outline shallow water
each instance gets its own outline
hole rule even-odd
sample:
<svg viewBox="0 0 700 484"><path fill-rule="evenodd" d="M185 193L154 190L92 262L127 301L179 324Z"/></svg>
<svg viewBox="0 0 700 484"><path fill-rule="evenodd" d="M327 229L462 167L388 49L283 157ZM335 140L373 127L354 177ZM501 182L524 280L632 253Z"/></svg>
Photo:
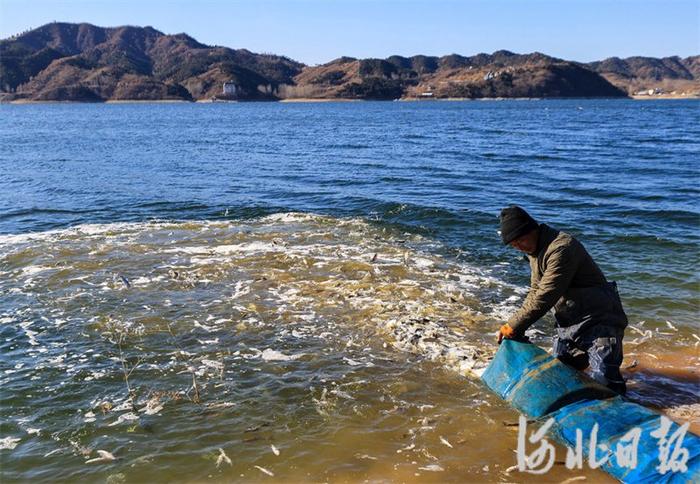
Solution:
<svg viewBox="0 0 700 484"><path fill-rule="evenodd" d="M3 106L0 163L0 295L1 438L18 438L16 448L1 450L3 479L126 481L278 480L541 481L541 477L506 472L515 462L516 414L469 373L484 366L495 349L492 333L526 294L527 266L498 242L497 215L500 205L522 202L541 219L571 230L583 240L610 278L617 279L631 323L625 346L631 398L685 420L698 419L698 290L697 131L697 102L557 101L550 102L177 106ZM554 482L578 475L606 479L598 470L569 471L559 464L545 477ZM532 337L546 347L552 332L550 319ZM116 462L86 463L100 449L114 453Z"/></svg>

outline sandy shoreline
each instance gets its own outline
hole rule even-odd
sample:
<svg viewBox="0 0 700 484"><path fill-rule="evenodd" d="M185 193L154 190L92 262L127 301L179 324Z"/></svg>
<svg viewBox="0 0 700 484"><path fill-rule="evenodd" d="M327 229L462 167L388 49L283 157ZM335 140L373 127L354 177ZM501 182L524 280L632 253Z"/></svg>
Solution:
<svg viewBox="0 0 700 484"><path fill-rule="evenodd" d="M680 424L688 422L690 431L700 436L700 403L686 394L682 397L677 396L675 400L662 397L658 394L660 388L674 388L683 389L700 378L700 353L696 347L686 348L680 348L672 352L665 352L651 353L641 348L630 347L626 352L623 367L623 376L637 381L630 388L630 393L628 397L640 404L653 408L663 413ZM684 395L680 391L676 395Z"/></svg>
<svg viewBox="0 0 700 484"><path fill-rule="evenodd" d="M629 98L637 100L666 100L689 99L700 99L700 95L651 95L653 96L645 95L633 95Z"/></svg>

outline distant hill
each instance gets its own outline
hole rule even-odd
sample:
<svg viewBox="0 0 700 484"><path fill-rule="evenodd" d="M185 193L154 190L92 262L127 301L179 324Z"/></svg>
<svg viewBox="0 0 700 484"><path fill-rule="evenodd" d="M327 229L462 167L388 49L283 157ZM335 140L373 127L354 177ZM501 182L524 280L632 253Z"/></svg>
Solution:
<svg viewBox="0 0 700 484"><path fill-rule="evenodd" d="M282 56L253 53L247 50L204 45L185 34L167 35L151 27L131 27L104 28L88 24L52 23L0 41L0 100L71 101L144 100L206 100L210 99L267 100L303 98L351 99L567 97L621 97L642 89L682 87L699 92L700 62L699 57L654 59L648 58L613 59L586 64L562 60L538 53L521 55L506 51L465 57L455 54L442 57L420 56L407 57L394 56L384 59L358 59L343 57L323 65L307 66Z"/></svg>
<svg viewBox="0 0 700 484"><path fill-rule="evenodd" d="M638 57L631 57L624 59L614 57L584 65L600 74L613 84L623 89L630 94L651 89L656 89L668 92L676 91L683 92L700 93L700 56L696 56L684 58L675 56L662 58Z"/></svg>
<svg viewBox="0 0 700 484"><path fill-rule="evenodd" d="M166 35L150 27L132 27L104 28L86 24L52 23L12 38L0 41L0 90L18 97L36 100L152 100L173 99L188 100L209 98L221 92L223 82L230 81L236 84L241 97L248 99L273 99L270 91L278 84L292 82L292 77L302 71L303 65L281 56L254 54L244 49L237 50L221 47L207 46L184 34ZM259 86L269 87L268 92Z"/></svg>
<svg viewBox="0 0 700 484"><path fill-rule="evenodd" d="M442 57L416 56L409 58L394 56L384 59L365 59L359 60L345 57L320 66L305 68L295 79L297 85L284 87L284 96L303 97L376 98L388 99L404 97L463 98L580 97L619 97L627 95L596 73L578 64L540 54L519 55L506 51L498 51L491 55L483 54L467 57L454 54Z"/></svg>

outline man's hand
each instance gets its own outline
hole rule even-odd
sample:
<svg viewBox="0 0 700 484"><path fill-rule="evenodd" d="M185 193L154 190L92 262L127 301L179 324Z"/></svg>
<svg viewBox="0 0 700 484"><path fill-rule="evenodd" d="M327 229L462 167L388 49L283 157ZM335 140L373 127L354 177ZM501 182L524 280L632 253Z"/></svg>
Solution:
<svg viewBox="0 0 700 484"><path fill-rule="evenodd" d="M497 335L497 340L498 344L501 344L502 340L505 339L509 339L513 338L515 334L514 330L510 326L510 325L506 323L500 327L499 331Z"/></svg>

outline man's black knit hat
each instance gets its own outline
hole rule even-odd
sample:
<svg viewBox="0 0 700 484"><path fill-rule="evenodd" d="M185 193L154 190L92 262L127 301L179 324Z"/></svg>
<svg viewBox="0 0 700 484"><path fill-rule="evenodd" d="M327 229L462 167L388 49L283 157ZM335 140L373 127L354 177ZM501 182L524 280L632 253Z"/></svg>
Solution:
<svg viewBox="0 0 700 484"><path fill-rule="evenodd" d="M538 223L522 208L514 205L501 209L500 220L500 229L501 235L504 245L508 244L519 237L526 234L539 227Z"/></svg>

